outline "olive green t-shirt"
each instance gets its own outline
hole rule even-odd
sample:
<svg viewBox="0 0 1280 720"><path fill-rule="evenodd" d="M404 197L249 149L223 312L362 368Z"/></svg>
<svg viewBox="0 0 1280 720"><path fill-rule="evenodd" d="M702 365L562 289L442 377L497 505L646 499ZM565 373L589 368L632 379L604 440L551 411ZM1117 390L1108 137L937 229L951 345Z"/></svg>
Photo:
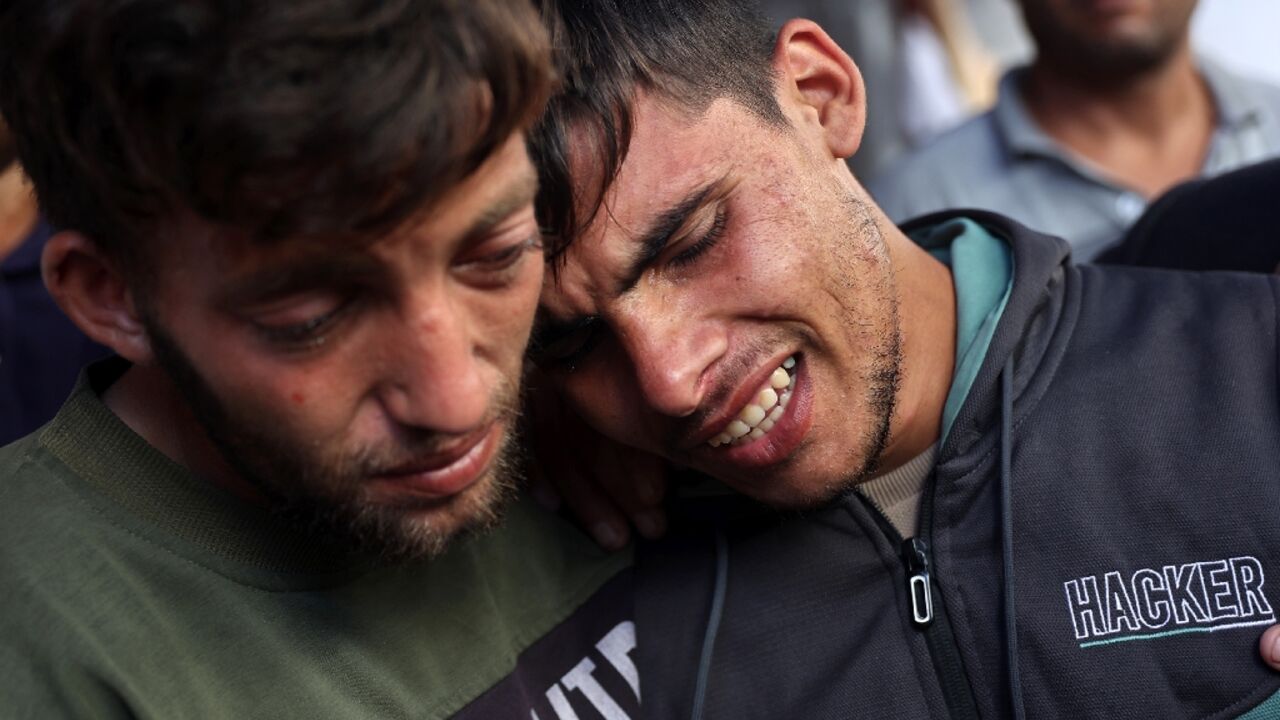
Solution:
<svg viewBox="0 0 1280 720"><path fill-rule="evenodd" d="M500 529L462 542L440 559L392 566L345 554L198 479L145 443L103 405L99 394L124 371L119 360L92 366L57 417L39 432L0 450L0 717L39 718L518 718L609 717L638 710L639 679L634 663L630 555L604 553L570 525L521 501L513 505Z"/></svg>

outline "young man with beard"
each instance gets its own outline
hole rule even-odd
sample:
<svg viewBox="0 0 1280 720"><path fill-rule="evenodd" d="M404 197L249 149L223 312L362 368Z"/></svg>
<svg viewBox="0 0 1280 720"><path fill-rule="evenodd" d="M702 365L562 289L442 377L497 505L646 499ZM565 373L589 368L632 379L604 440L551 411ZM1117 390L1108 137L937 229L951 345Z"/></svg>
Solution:
<svg viewBox="0 0 1280 720"><path fill-rule="evenodd" d="M57 233L42 252L45 284L76 326L120 356L91 367L50 425L0 450L0 687L5 715L20 717L221 718L492 717L624 717L639 705L626 554L607 555L558 519L514 502L499 530L469 537L496 522L512 485L512 455L524 349L544 275L525 131L541 109L552 78L546 38L531 7L500 1L173 3L169 2L7 2L0 12L0 109L14 130L20 156Z"/></svg>
<svg viewBox="0 0 1280 720"><path fill-rule="evenodd" d="M638 562L636 619L647 712L654 717L1270 717L1280 705L1280 677L1259 661L1258 634L1276 622L1280 445L1276 277L1163 273L1072 265L1066 243L987 212L942 213L899 229L878 209L844 164L860 143L866 99L856 65L813 22L792 20L777 36L730 0L556 2L565 85L536 136L542 219L557 239L534 344L538 361L584 420L607 436L710 476L764 504L807 511L799 516L724 496L681 503L693 515ZM655 629L702 640L681 648L645 642Z"/></svg>
<svg viewBox="0 0 1280 720"><path fill-rule="evenodd" d="M1177 183L1198 175L1213 175L1280 154L1280 89L1236 74L1192 53L1189 24L1198 0L1018 0L1037 52L1031 66L1010 71L1001 82L997 107L913 153L868 187L892 220L901 221L944 208L971 207L993 210L1070 240L1076 260L1090 260L1110 243L1118 242L1149 201Z"/></svg>

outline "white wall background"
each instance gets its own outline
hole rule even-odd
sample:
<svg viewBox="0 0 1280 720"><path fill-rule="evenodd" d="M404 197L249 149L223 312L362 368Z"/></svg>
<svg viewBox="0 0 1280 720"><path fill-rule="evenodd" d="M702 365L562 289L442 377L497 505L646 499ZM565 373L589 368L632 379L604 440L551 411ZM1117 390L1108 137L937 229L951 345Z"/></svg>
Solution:
<svg viewBox="0 0 1280 720"><path fill-rule="evenodd" d="M1193 45L1201 52L1245 73L1280 84L1280 0L1201 0L1192 27Z"/></svg>

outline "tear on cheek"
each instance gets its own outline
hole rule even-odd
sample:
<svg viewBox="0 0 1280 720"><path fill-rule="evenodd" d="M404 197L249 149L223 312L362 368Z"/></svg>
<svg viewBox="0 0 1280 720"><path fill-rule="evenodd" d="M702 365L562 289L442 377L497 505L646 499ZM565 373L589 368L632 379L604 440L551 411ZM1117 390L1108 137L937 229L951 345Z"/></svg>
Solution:
<svg viewBox="0 0 1280 720"><path fill-rule="evenodd" d="M291 399L294 404L300 406L305 405L306 401L306 398L304 394L300 392L295 392L291 394Z"/></svg>

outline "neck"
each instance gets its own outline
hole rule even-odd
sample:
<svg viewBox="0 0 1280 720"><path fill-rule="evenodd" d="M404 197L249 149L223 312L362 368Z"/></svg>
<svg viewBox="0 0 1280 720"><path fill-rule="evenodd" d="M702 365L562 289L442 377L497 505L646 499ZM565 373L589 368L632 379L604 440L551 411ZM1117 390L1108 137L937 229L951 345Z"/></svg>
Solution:
<svg viewBox="0 0 1280 720"><path fill-rule="evenodd" d="M20 166L15 161L0 171L0 261L16 250L35 227L38 215L37 205L30 187Z"/></svg>
<svg viewBox="0 0 1280 720"><path fill-rule="evenodd" d="M146 442L174 462L185 467L195 475L245 500L260 504L266 503L261 494L227 463L191 411L189 406L166 373L154 366L134 365L109 388L103 398L104 404Z"/></svg>
<svg viewBox="0 0 1280 720"><path fill-rule="evenodd" d="M881 216L878 221L890 253L896 279L901 333L901 358L900 383L890 428L890 439L879 460L878 474L897 469L932 446L940 437L943 411L954 372L957 321L954 283L950 270L908 238L885 217Z"/></svg>
<svg viewBox="0 0 1280 720"><path fill-rule="evenodd" d="M1185 41L1168 61L1150 72L1105 85L1062 71L1058 65L1041 57L1029 68L1021 88L1025 104L1036 123L1060 144L1085 159L1119 182L1149 197L1182 180L1200 173L1216 120L1213 99L1194 62L1189 43Z"/></svg>

